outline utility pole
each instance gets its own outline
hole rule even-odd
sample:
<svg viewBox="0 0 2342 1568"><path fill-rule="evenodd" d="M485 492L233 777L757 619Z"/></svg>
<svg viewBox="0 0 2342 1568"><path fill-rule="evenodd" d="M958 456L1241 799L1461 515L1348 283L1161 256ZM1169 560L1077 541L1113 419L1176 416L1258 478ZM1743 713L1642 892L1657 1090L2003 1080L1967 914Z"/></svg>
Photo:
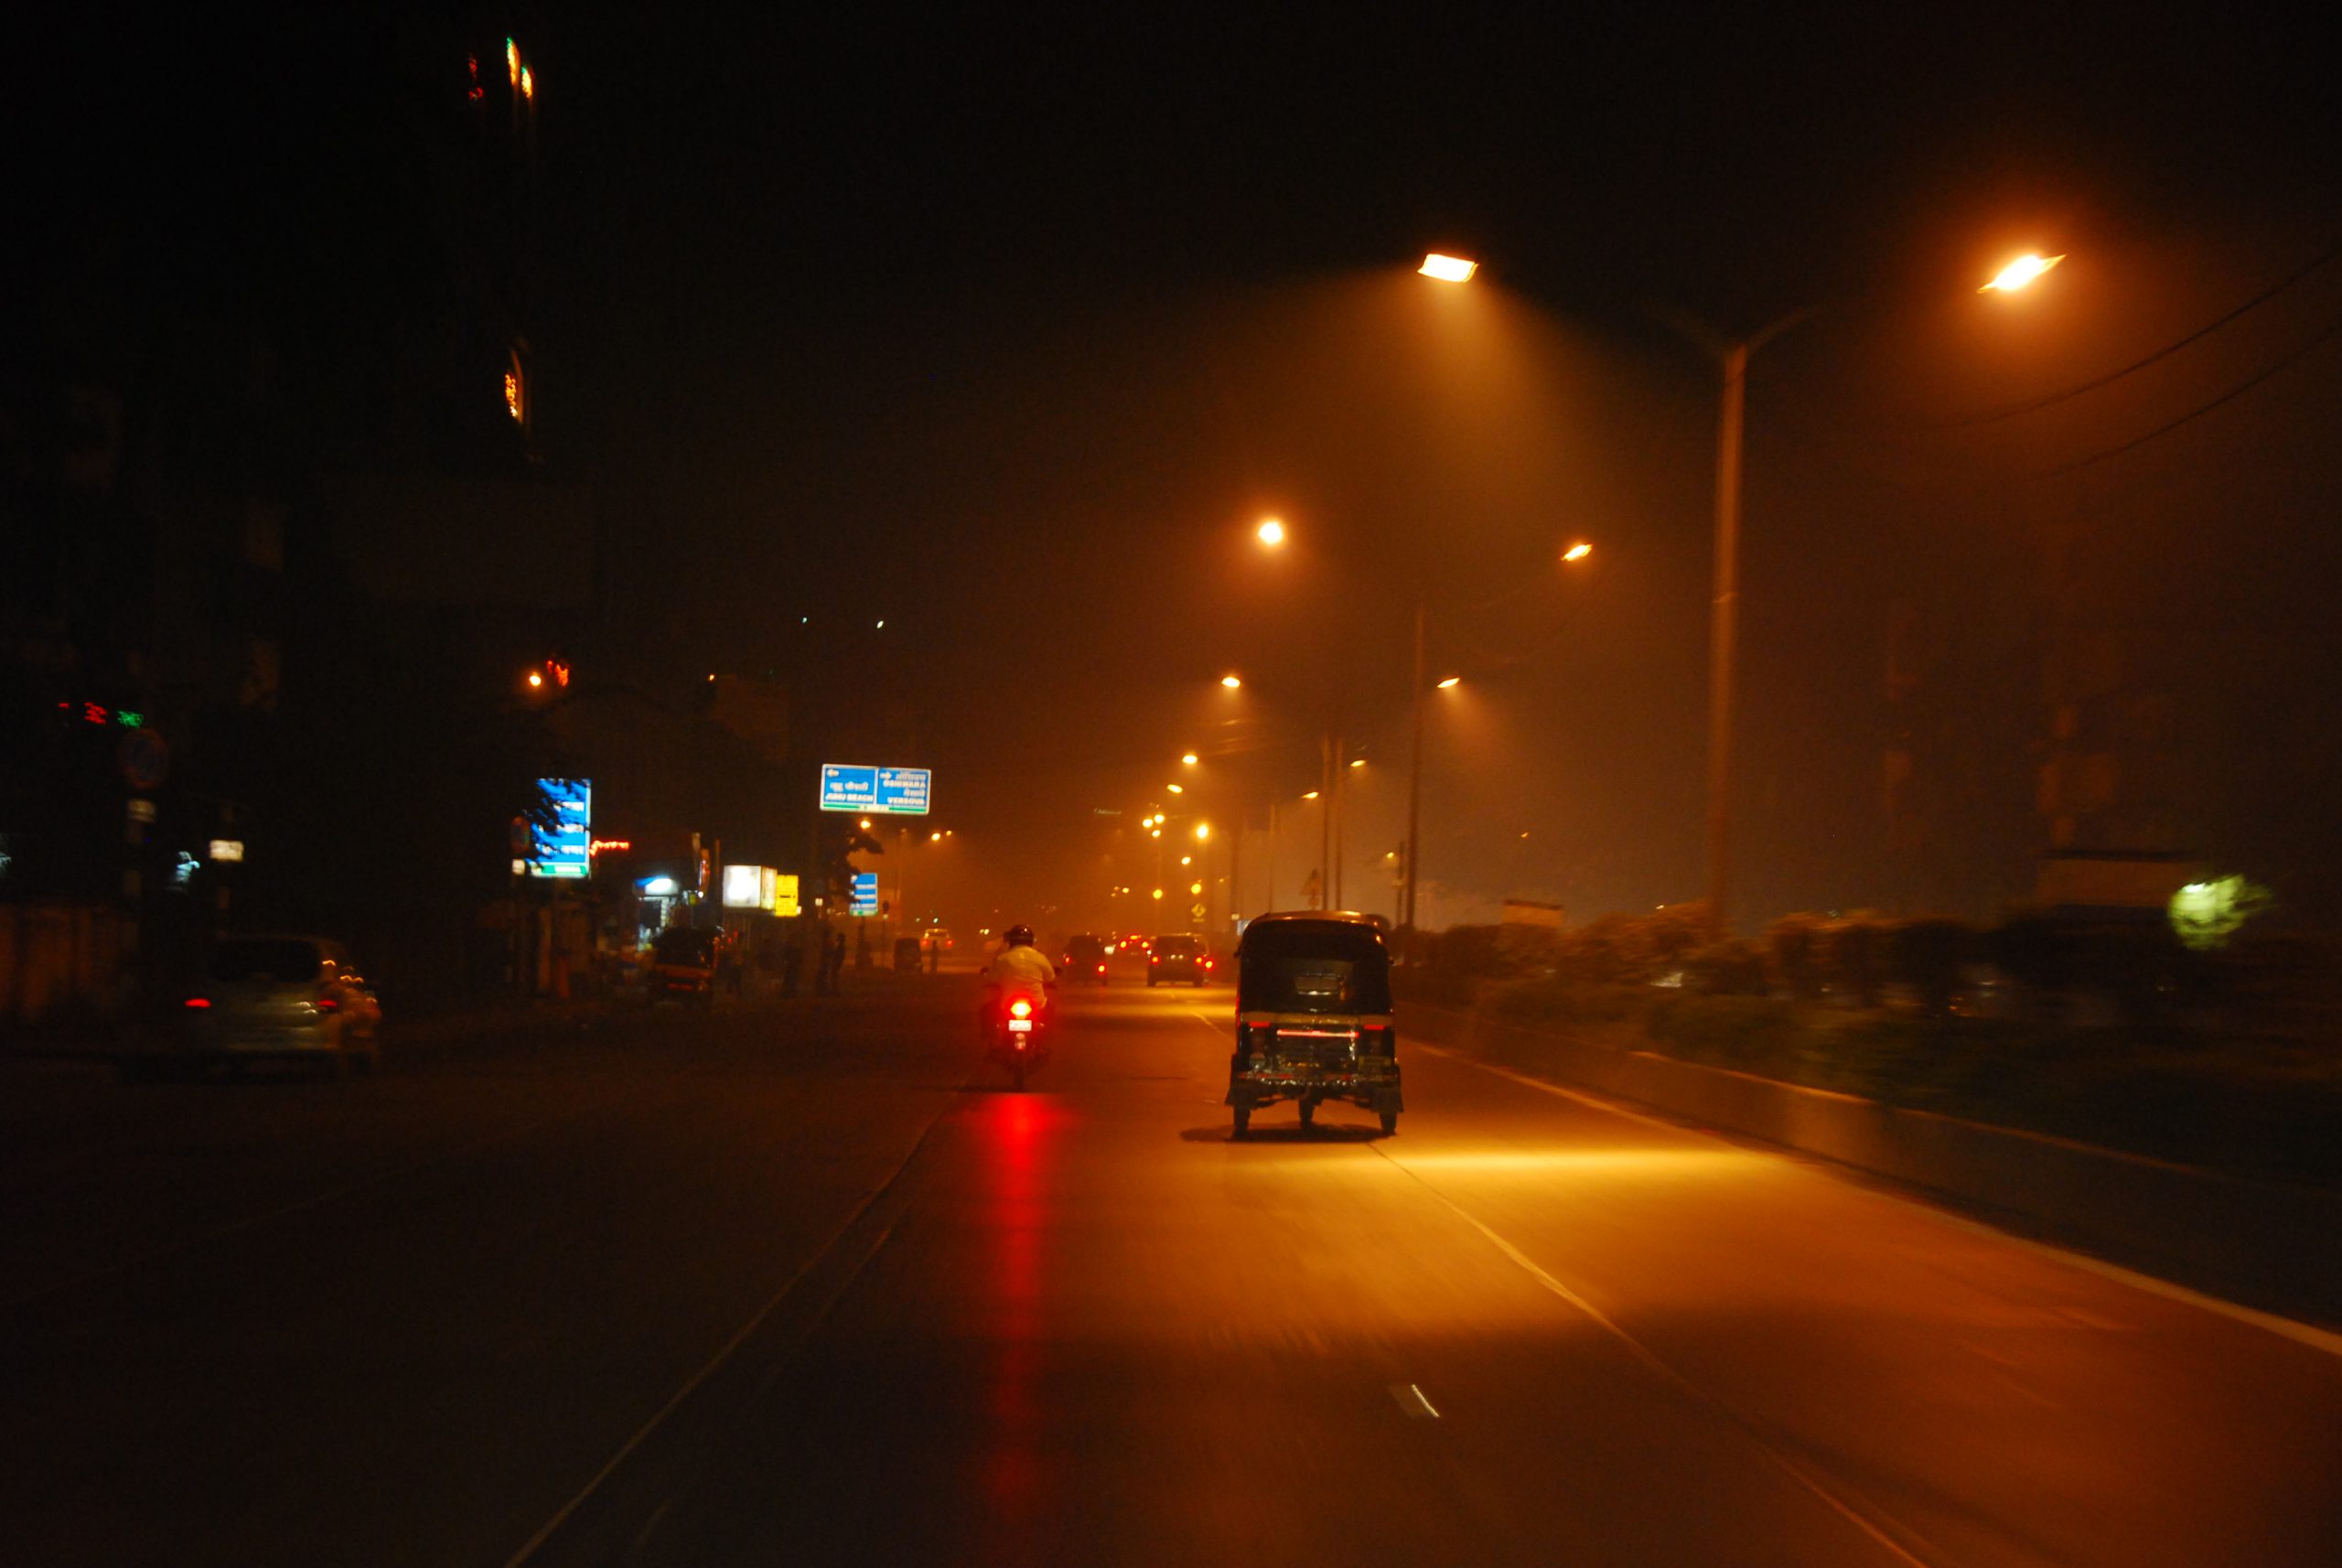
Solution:
<svg viewBox="0 0 2342 1568"><path fill-rule="evenodd" d="M1712 608L1706 839L1706 894L1712 921L1720 934L1729 930L1729 823L1738 575L1737 570L1746 368L1750 344L1744 340L1728 345L1723 355L1723 384L1719 423Z"/></svg>
<svg viewBox="0 0 2342 1568"><path fill-rule="evenodd" d="M1329 728L1321 740L1320 833L1319 891L1318 908L1329 908L1335 906L1327 901L1333 893L1333 816L1335 802L1335 736Z"/></svg>
<svg viewBox="0 0 2342 1568"><path fill-rule="evenodd" d="M1419 854L1419 822L1421 781L1423 743L1426 668L1426 607L1419 598L1415 610L1411 718L1412 736L1401 925L1412 930L1416 919Z"/></svg>

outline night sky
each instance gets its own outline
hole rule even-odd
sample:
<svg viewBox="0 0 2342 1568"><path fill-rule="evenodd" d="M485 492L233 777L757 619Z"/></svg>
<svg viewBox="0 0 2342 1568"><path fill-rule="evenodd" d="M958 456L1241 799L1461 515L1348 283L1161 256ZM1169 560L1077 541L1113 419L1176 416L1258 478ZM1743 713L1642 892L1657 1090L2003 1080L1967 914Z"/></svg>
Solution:
<svg viewBox="0 0 2342 1568"><path fill-rule="evenodd" d="M2057 549L2187 694L2202 854L2330 904L2342 866L2330 725L2342 680L2333 596L2342 275L2342 148L2319 52L2281 25L2157 7L1748 12L1491 23L1438 11L964 13L846 7L685 16L663 7L570 6L519 16L543 83L539 430L550 454L607 488L639 661L847 682L913 707L943 814L1009 901L1071 896L1104 843L1097 806L1136 811L1186 746L1214 753L1217 788L1260 804L1314 783L1317 733L1338 724L1369 756L1352 830L1360 847L1395 844L1410 607L1430 604L1434 662L1468 679L1435 714L1425 821L1427 915L1482 913L1507 891L1562 899L1581 915L1697 895L1714 372L1669 319L1746 333L1808 306L1821 312L1758 354L1750 384L1742 723L1745 914L1929 898L1977 913L2030 884L2030 757L2042 730L2038 618ZM251 177L218 202L186 199L184 265L249 254L233 215L330 241L336 54L368 42L209 23L199 36L61 37L32 104L70 206L110 177L156 194L220 152ZM1990 777L1928 891L1881 881L1877 797L1892 625L1962 699L1960 751ZM2011 413L2131 365L2307 268L2302 279L2205 339L2090 392ZM2069 256L2033 295L1980 297L1974 285L2020 249ZM1485 263L1469 290L1443 292L1410 270L1434 246ZM1261 558L1246 531L1273 511L1295 531L1287 558ZM1552 554L1581 536L1598 545L1592 570L1564 576ZM1244 670L1241 704L1212 682Z"/></svg>

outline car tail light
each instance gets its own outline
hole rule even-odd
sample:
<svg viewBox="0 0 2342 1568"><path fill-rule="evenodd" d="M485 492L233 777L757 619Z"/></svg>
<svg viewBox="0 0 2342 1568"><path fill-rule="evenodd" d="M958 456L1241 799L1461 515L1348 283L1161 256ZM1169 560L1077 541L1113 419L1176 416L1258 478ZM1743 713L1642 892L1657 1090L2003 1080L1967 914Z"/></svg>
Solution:
<svg viewBox="0 0 2342 1568"><path fill-rule="evenodd" d="M1107 965L1102 962L1097 965L1097 972L1102 975L1107 973Z"/></svg>
<svg viewBox="0 0 2342 1568"><path fill-rule="evenodd" d="M1213 967L1213 960L1207 958L1202 961L1202 967L1208 970Z"/></svg>
<svg viewBox="0 0 2342 1568"><path fill-rule="evenodd" d="M316 1005L319 1012L333 1012L338 1010L339 1004L338 999L330 996L324 996L317 999Z"/></svg>
<svg viewBox="0 0 2342 1568"><path fill-rule="evenodd" d="M185 999L184 1007L190 1009L209 1009L211 1004L209 998L201 996L192 996Z"/></svg>
<svg viewBox="0 0 2342 1568"><path fill-rule="evenodd" d="M1020 997L1011 1002L1008 1010L1013 1017L1022 1019L1029 1017L1033 1010L1032 1004L1028 1000Z"/></svg>

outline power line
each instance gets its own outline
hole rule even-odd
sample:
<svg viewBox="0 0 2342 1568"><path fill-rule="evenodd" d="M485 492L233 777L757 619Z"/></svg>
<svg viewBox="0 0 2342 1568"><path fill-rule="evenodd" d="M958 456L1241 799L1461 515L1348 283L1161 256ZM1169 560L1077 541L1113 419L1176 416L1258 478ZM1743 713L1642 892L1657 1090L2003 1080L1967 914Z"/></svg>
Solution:
<svg viewBox="0 0 2342 1568"><path fill-rule="evenodd" d="M2342 333L2342 321L2337 321L2262 371L2209 402L2131 440L2084 457L2036 472L2030 478L2044 478L2070 473L2124 454L2186 424L2249 392Z"/></svg>
<svg viewBox="0 0 2342 1568"><path fill-rule="evenodd" d="M2208 324L2130 364L2073 387L1989 413L1947 423L1942 428L1966 428L1997 422L2044 409L2102 388L2164 360L2231 323L2342 256L2342 246L2338 244Z"/></svg>

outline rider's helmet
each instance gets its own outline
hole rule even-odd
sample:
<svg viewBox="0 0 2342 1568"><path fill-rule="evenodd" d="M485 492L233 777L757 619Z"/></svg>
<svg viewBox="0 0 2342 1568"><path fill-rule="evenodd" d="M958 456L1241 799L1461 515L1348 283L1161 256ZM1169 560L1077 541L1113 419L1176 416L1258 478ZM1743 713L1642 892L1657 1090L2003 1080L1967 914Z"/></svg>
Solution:
<svg viewBox="0 0 2342 1568"><path fill-rule="evenodd" d="M1036 940L1035 934L1029 926L1018 924L1009 928L1004 935L1006 947L1033 946Z"/></svg>

